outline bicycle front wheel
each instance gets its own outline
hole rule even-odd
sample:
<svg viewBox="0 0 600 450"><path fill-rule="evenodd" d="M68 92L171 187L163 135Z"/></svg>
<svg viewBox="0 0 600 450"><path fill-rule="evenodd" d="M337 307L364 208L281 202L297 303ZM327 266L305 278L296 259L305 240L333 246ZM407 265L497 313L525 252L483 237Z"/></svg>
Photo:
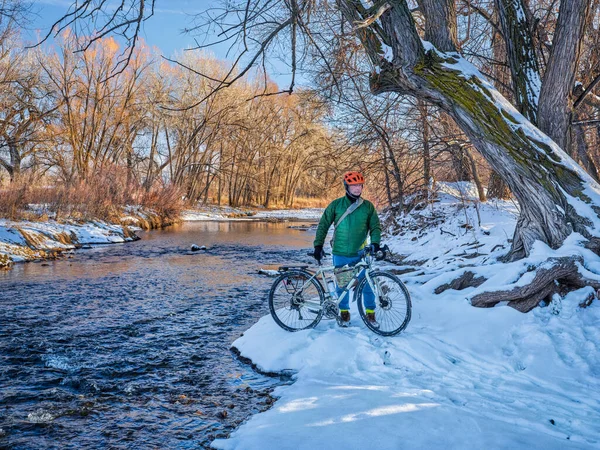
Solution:
<svg viewBox="0 0 600 450"><path fill-rule="evenodd" d="M268 296L270 312L274 320L281 328L292 332L315 327L321 319L323 312L321 306L324 300L324 292L319 282L308 272L301 270L289 270L280 275L273 283Z"/></svg>
<svg viewBox="0 0 600 450"><path fill-rule="evenodd" d="M378 334L385 336L392 336L397 334L406 328L411 318L411 304L410 295L407 289L397 276L389 273L377 271L369 274L374 286L375 308L375 321L368 320L364 298L365 291L369 286L366 276L361 282L356 290L355 297L360 315L363 320L369 329Z"/></svg>

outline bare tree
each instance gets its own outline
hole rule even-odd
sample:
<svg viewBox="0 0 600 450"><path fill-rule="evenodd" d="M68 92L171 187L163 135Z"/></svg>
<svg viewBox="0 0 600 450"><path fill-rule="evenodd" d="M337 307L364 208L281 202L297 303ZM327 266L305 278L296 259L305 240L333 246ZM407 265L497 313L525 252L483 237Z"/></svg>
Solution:
<svg viewBox="0 0 600 450"><path fill-rule="evenodd" d="M0 57L0 164L9 174L11 181L18 181L27 159L32 163L35 152L44 141L46 136L45 129L50 118L56 109L53 94L44 81L38 70L36 57L14 50L14 42L3 42Z"/></svg>

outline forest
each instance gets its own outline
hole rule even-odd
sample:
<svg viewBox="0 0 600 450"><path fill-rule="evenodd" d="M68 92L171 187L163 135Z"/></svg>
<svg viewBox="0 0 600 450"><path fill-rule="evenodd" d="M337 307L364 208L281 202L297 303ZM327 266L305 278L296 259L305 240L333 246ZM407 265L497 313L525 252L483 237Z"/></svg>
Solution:
<svg viewBox="0 0 600 450"><path fill-rule="evenodd" d="M329 17L328 31L313 35L313 28L324 26L318 15L331 12L318 9L310 2L297 3L299 21L303 13L314 15L314 22L305 22L289 35L285 29L275 38L286 44L296 35L293 70L303 69L309 84L298 88L277 85L262 68L218 59L206 48L163 57L117 25L127 18L115 15L115 36L81 33L78 22L60 22L51 45L32 46L21 39L20 30L28 21L24 2L5 2L0 45L1 88L0 156L3 214L15 216L25 203L46 203L70 215L74 202L86 214L105 216L108 210L122 204L173 204L174 199L210 204L280 206L317 205L332 197L344 170L358 169L368 173L370 193L380 206L391 205L404 210L427 198L436 181L474 181L481 200L511 197L509 177L477 148L475 139L439 101L380 86L381 95L371 95L382 74L344 31L342 15ZM468 0L452 2L454 22L449 31L453 47L485 76L497 91L558 144L596 180L600 148L599 97L593 93L600 76L599 34L600 2L569 2L521 0L483 1ZM406 3L414 20L414 31L429 42L439 35L440 21L426 20L428 14L435 14L434 2ZM262 9L257 1L254 21L264 14L275 17L283 11ZM90 17L101 12L93 9L93 2L83 2ZM239 13L231 3L221 17ZM276 44L269 42L257 51L265 53ZM357 30L372 40L368 26ZM216 26L206 17L203 27ZM369 19L370 10L356 12ZM232 26L231 38L241 30ZM89 186L105 188L100 194ZM133 7L143 7L143 3L131 2ZM371 8L376 16L379 4Z"/></svg>

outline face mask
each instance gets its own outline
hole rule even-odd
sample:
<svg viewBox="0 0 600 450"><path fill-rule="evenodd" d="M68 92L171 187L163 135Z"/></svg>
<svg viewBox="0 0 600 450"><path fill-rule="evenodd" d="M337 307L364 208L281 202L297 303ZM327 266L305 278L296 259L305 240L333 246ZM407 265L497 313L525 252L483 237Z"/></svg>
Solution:
<svg viewBox="0 0 600 450"><path fill-rule="evenodd" d="M357 195L352 194L349 189L349 185L345 182L344 183L346 193L351 199L356 200L361 197L362 191L361 194Z"/></svg>

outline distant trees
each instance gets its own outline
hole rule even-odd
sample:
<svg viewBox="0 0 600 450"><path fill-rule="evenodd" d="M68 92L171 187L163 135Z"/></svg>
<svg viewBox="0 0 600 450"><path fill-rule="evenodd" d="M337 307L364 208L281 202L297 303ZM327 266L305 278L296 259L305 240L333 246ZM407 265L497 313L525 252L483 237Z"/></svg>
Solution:
<svg viewBox="0 0 600 450"><path fill-rule="evenodd" d="M338 173L344 169L336 157L348 148L324 123L326 112L321 101L305 92L285 97L263 96L261 84L246 78L231 88L212 95L218 80L230 69L227 64L207 54L198 53L184 57L176 64L156 60L145 46L138 44L122 71L112 71L123 51L111 36L94 41L84 53L76 51L86 39L65 31L55 45L56 51L36 49L27 53L15 51L22 45L13 40L0 42L0 110L0 168L16 183L25 169L34 181L43 175L71 185L100 179L107 180L107 174L125 174L117 184L128 192L148 192L156 185L172 184L190 201L225 203L235 206L250 204L291 206L299 195L313 197L317 186L324 184L319 175L325 169ZM198 77L199 70L210 77Z"/></svg>

